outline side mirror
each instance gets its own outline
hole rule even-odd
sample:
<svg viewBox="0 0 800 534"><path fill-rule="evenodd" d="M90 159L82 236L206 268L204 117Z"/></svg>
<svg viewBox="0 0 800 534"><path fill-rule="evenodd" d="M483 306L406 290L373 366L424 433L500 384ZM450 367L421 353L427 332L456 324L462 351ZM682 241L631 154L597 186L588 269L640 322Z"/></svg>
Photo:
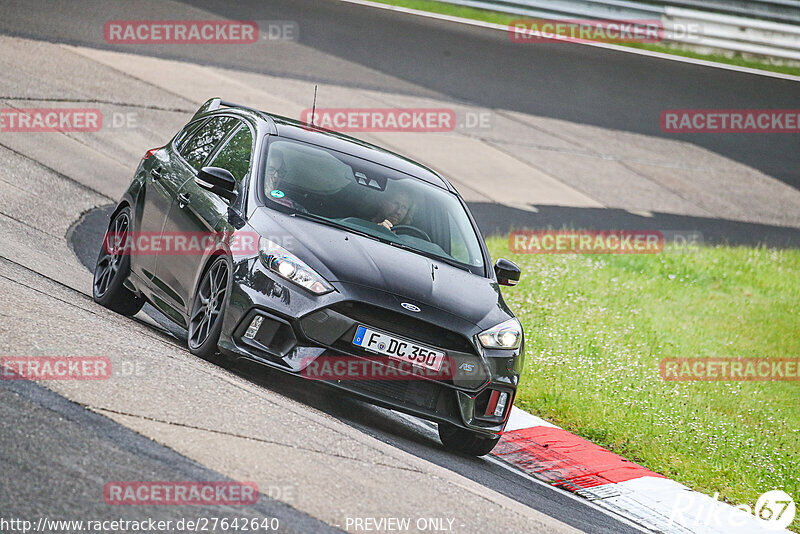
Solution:
<svg viewBox="0 0 800 534"><path fill-rule="evenodd" d="M236 181L233 175L226 169L215 167L203 167L199 172L196 179L198 185L232 202L237 197L236 186Z"/></svg>
<svg viewBox="0 0 800 534"><path fill-rule="evenodd" d="M494 265L494 269L498 283L499 285L514 286L519 282L521 271L519 267L509 260L500 257Z"/></svg>

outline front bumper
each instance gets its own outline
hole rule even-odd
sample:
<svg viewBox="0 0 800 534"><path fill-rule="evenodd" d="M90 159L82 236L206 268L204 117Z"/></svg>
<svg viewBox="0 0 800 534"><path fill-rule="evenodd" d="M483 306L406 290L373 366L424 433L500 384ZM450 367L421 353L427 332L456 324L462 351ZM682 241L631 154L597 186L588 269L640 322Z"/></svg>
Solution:
<svg viewBox="0 0 800 534"><path fill-rule="evenodd" d="M246 258L234 264L234 277L219 344L221 351L231 356L246 358L291 373L310 377L309 366L344 358L370 362L371 373L348 376L337 375L336 379L322 380L325 384L350 392L375 404L437 422L445 422L489 436L500 434L506 424L518 383L523 347L515 351L501 350L488 351L476 344L477 326L431 306L424 306L424 313L414 314L399 307L399 297L382 291L351 284L332 282L337 291L321 296L316 296L280 278L266 269L257 258ZM405 373L407 369L390 358L370 353L352 343L355 331L360 324L442 350L451 367L446 376L431 376ZM498 393L505 393L506 406L495 415ZM245 336L255 317L262 317L259 327Z"/></svg>

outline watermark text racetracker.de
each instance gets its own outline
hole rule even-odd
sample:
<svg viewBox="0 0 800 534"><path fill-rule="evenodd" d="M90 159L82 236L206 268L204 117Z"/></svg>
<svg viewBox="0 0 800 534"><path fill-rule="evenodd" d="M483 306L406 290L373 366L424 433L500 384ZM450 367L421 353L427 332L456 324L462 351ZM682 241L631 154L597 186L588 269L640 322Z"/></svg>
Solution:
<svg viewBox="0 0 800 534"><path fill-rule="evenodd" d="M579 43L658 43L665 40L700 41L707 34L704 24L693 22L671 21L666 29L661 20L651 19L608 20L594 19L517 19L508 24L508 34L511 42L522 44L547 43L557 41Z"/></svg>
<svg viewBox="0 0 800 534"><path fill-rule="evenodd" d="M661 130L666 133L800 133L800 109L668 109L661 112L660 119Z"/></svg>
<svg viewBox="0 0 800 534"><path fill-rule="evenodd" d="M103 247L106 252L113 254L154 255L203 255L209 253L222 253L227 250L233 254L252 255L259 253L259 233L244 231L231 233L194 231L196 232L126 232L120 233L110 232L105 235L103 242ZM272 236L273 241L280 241L286 249L288 242L294 242L290 237L282 239Z"/></svg>
<svg viewBox="0 0 800 534"><path fill-rule="evenodd" d="M230 506L255 504L259 498L258 486L251 482L196 482L121 481L107 483L104 488L103 494L106 504L113 505L223 505Z"/></svg>
<svg viewBox="0 0 800 534"><path fill-rule="evenodd" d="M493 127L492 112L481 110L464 110L457 113L455 109L449 108L307 108L300 113L300 120L310 126L341 132L450 132L456 130L486 130Z"/></svg>
<svg viewBox="0 0 800 534"><path fill-rule="evenodd" d="M386 345L387 349L396 351L400 355L386 357L370 355L356 356L344 355L328 355L317 358L310 358L301 362L301 376L311 380L334 381L351 380L362 381L367 380L390 381L419 380L452 380L456 374L474 374L478 365L460 363L452 358L433 352L427 354L417 347L415 352L407 354L402 346L392 348L391 343L405 345L405 343L393 339Z"/></svg>
<svg viewBox="0 0 800 534"><path fill-rule="evenodd" d="M258 26L255 21L201 20L112 20L105 23L104 28L104 39L111 44L248 44L257 42L259 37Z"/></svg>
<svg viewBox="0 0 800 534"><path fill-rule="evenodd" d="M581 20L523 19L511 21L508 27L508 34L512 42L527 44L549 42L555 40L587 43L591 42L624 43L634 42L641 43L655 43L663 40L664 32L663 25L660 20L595 20L591 19Z"/></svg>
<svg viewBox="0 0 800 534"><path fill-rule="evenodd" d="M97 132L102 128L103 122L102 112L95 108L1 108L0 113L0 132Z"/></svg>
<svg viewBox="0 0 800 534"><path fill-rule="evenodd" d="M77 357L63 356L3 356L0 360L0 379L5 380L105 380L110 378L112 373L112 366L109 357L93 356L81 356Z"/></svg>
<svg viewBox="0 0 800 534"><path fill-rule="evenodd" d="M110 20L104 24L103 32L105 41L110 44L121 44L125 45L138 44L186 44L190 45L207 44L251 44L267 41L295 41L299 39L299 25L296 21L282 20L263 20L259 21L247 20Z"/></svg>
<svg viewBox="0 0 800 534"><path fill-rule="evenodd" d="M4 108L0 109L0 133L35 133L58 132L97 132L104 128L117 130L122 129L131 129L139 127L139 113L129 111L116 111L105 113L99 108Z"/></svg>
<svg viewBox="0 0 800 534"><path fill-rule="evenodd" d="M300 119L304 122L324 129L346 132L381 132L400 131L423 132L446 132L453 131L456 126L455 112L451 109L443 108L326 108L315 109L310 108L302 111Z"/></svg>
<svg viewBox="0 0 800 534"><path fill-rule="evenodd" d="M0 380L32 380L39 381L62 380L99 380L127 378L139 378L145 376L148 371L146 363L140 360L117 360L115 364L108 357L102 356L2 356L0 360Z"/></svg>
<svg viewBox="0 0 800 534"><path fill-rule="evenodd" d="M702 242L702 234L692 231L686 232L646 230L517 230L509 233L509 248L511 252L519 254L656 254L664 252L685 252L696 251Z"/></svg>
<svg viewBox="0 0 800 534"><path fill-rule="evenodd" d="M663 358L659 365L659 373L662 379L667 381L800 381L800 357L790 358L767 358L698 357L694 358Z"/></svg>

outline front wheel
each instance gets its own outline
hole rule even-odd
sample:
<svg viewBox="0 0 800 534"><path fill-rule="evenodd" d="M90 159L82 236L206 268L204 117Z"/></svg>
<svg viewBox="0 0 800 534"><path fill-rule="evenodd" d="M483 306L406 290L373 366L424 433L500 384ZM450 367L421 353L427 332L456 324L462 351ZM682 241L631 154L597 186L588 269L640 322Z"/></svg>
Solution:
<svg viewBox="0 0 800 534"><path fill-rule="evenodd" d="M455 425L444 423L439 423L438 426L439 437L446 449L472 456L482 456L491 452L500 439L499 436L492 438L479 435L471 431L457 427Z"/></svg>
<svg viewBox="0 0 800 534"><path fill-rule="evenodd" d="M195 295L189 322L188 335L188 344L190 352L205 359L213 361L218 350L217 346L220 338L222 327L224 310L226 305L230 274L227 258L223 256L215 260L204 274Z"/></svg>
<svg viewBox="0 0 800 534"><path fill-rule="evenodd" d="M99 304L118 313L129 316L133 316L143 307L145 300L124 286L124 282L130 273L130 256L126 243L130 229L130 208L126 207L117 213L111 221L104 237L94 272L93 281L93 300Z"/></svg>

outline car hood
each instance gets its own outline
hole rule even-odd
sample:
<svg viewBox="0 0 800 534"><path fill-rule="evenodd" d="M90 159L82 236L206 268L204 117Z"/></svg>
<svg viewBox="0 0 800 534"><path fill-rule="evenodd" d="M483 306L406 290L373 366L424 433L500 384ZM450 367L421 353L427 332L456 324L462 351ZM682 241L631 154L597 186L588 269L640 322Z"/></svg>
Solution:
<svg viewBox="0 0 800 534"><path fill-rule="evenodd" d="M287 249L331 282L354 284L388 292L408 300L411 304L432 306L486 329L512 316L503 300L498 286L494 281L425 256L350 232L261 207L249 222L258 233Z"/></svg>

